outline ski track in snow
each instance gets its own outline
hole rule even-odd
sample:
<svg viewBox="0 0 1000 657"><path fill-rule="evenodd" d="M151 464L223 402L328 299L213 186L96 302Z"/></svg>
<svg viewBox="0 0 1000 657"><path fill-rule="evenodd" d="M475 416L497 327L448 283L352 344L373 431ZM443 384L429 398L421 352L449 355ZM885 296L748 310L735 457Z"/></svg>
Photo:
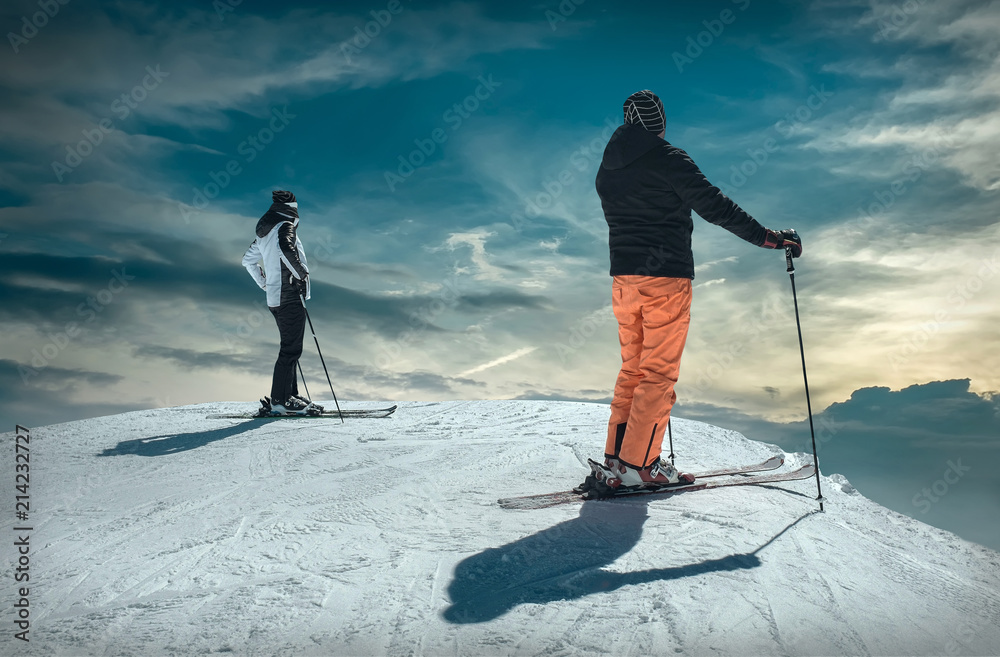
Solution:
<svg viewBox="0 0 1000 657"><path fill-rule="evenodd" d="M388 419L271 421L209 420L205 415L246 411L248 404L222 403L132 413L32 429L32 643L0 638L0 653L34 655L182 655L224 652L242 655L840 655L979 655L1000 653L1000 554L885 509L856 493L842 477L824 477L825 513L816 511L814 480L694 492L670 497L588 502L530 511L502 510L497 498L566 489L583 479L586 458L602 455L608 407L566 402L406 402ZM762 459L781 450L709 425L674 419L677 466L692 471ZM808 455L788 454L785 469L810 461ZM2 553L10 573L15 557L9 545ZM7 596L4 618L14 618L13 600ZM344 407L378 407L380 402L355 402Z"/></svg>

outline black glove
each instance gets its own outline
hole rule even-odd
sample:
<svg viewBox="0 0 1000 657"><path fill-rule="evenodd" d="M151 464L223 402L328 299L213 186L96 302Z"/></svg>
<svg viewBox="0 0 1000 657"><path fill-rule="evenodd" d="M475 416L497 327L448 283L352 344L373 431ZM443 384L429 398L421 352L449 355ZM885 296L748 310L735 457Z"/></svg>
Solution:
<svg viewBox="0 0 1000 657"><path fill-rule="evenodd" d="M307 292L307 287L308 273L304 278L300 279L295 278L293 274L289 274L290 278L290 281L295 288L298 294L305 296Z"/></svg>
<svg viewBox="0 0 1000 657"><path fill-rule="evenodd" d="M766 235L765 242L761 245L763 248L778 249L783 249L787 247L791 247L792 258L800 257L802 253L802 243L800 238L794 229L788 229L777 231L766 229Z"/></svg>

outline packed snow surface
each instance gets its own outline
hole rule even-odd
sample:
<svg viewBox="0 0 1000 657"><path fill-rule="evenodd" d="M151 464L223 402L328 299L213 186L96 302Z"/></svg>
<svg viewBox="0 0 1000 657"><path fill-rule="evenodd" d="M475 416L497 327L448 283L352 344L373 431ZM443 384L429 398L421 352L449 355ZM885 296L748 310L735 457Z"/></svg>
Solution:
<svg viewBox="0 0 1000 657"><path fill-rule="evenodd" d="M15 582L6 577L1 654L74 655L580 655L995 655L1000 653L1000 554L888 510L867 499L840 476L823 477L826 512L817 512L815 480L573 504L532 511L501 510L497 498L568 489L583 479L586 457L600 457L609 409L597 404L522 401L404 402L390 419L207 420L209 414L254 410L251 404L221 403L139 412L31 429L31 642L13 639ZM781 450L705 424L674 419L676 462L686 471L759 461ZM14 521L6 521L5 572L15 571ZM789 454L785 469L811 460L807 455ZM355 402L343 407L377 407L376 402ZM11 456L14 434L3 435ZM13 518L13 492L5 501Z"/></svg>

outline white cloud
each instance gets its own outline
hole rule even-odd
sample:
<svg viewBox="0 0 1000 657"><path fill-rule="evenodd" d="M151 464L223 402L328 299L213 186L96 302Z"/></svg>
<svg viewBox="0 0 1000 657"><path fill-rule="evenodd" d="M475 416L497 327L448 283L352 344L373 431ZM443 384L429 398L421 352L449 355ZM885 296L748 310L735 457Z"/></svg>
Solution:
<svg viewBox="0 0 1000 657"><path fill-rule="evenodd" d="M305 94L314 95L335 89L377 87L393 81L429 78L448 71L466 72L472 77L483 72L471 61L479 55L515 50L545 48L552 37L543 21L501 22L486 16L476 4L460 2L428 9L407 4L358 55L345 54L344 46L355 35L354 28L372 20L369 15L345 15L334 11L293 9L276 21L255 16L246 3L220 21L214 11L190 10L167 17L157 16L138 4L124 4L116 8L126 16L115 21L99 9L89 9L76 24L55 21L46 32L48 48L42 45L0 70L0 86L7 88L9 100L0 109L0 145L18 144L21 149L63 145L79 141L83 130L93 129L100 121L110 119L120 131L130 132L136 123L115 113L122 96L138 89L142 99L130 112L146 120L196 130L225 130L229 125L226 111L236 110L265 117L271 106ZM142 85L153 85L148 70L162 73L156 88L144 92Z"/></svg>
<svg viewBox="0 0 1000 657"><path fill-rule="evenodd" d="M726 278L720 278L716 279L712 279L698 284L694 287L703 288L715 285L720 285L726 282Z"/></svg>
<svg viewBox="0 0 1000 657"><path fill-rule="evenodd" d="M486 250L486 242L491 236L495 238L496 234L481 228L470 232L451 234L445 242L444 246L451 250L455 250L460 247L465 246L471 249L471 261L475 269L474 276L477 280L500 282L504 279L504 271L491 263L489 255ZM466 273L464 267L460 273Z"/></svg>
<svg viewBox="0 0 1000 657"><path fill-rule="evenodd" d="M607 241L607 227L594 187L594 181L607 141L620 121L617 114L609 114L601 125L569 126L555 124L515 125L494 121L490 128L468 136L461 153L463 164L469 174L476 177L484 193L494 197L501 219L521 234L526 234L539 225L552 226L576 236L585 235L595 240Z"/></svg>
<svg viewBox="0 0 1000 657"><path fill-rule="evenodd" d="M718 259L696 265L695 270L696 275L701 274L719 265L729 263L735 263L739 261L739 256L729 256L727 257Z"/></svg>
<svg viewBox="0 0 1000 657"><path fill-rule="evenodd" d="M1000 42L995 38L1000 31L1000 2L892 3L882 0L871 0L871 11L859 22L858 29L877 30L888 42L915 43L920 46L952 46L955 54L932 57L921 51L906 51L889 67L868 61L868 72L861 75L901 79L900 88L880 98L874 109L856 116L847 128L837 128L830 119L815 125L814 138L806 145L823 151L901 147L916 154L930 147L941 150L940 160L943 165L959 173L967 185L987 191L1000 190L1000 161L995 156L1000 150ZM859 72L865 67L855 59L845 63L828 65L827 69L844 72Z"/></svg>
<svg viewBox="0 0 1000 657"><path fill-rule="evenodd" d="M526 347L478 366L466 370L455 376L458 378L463 378L512 361L534 352L538 347Z"/></svg>

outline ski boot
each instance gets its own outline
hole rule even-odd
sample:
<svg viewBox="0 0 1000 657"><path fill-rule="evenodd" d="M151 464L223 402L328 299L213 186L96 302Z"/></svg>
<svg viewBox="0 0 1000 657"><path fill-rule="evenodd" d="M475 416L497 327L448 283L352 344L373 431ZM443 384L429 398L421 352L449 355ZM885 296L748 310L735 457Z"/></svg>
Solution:
<svg viewBox="0 0 1000 657"><path fill-rule="evenodd" d="M305 405L310 408L309 414L321 414L325 412L325 408L321 406L304 397L297 395L292 395L291 397L298 402Z"/></svg>
<svg viewBox="0 0 1000 657"><path fill-rule="evenodd" d="M613 496L624 492L645 489L657 489L688 485L694 483L693 475L678 472L674 466L657 458L654 462L644 468L638 468L624 463L617 459L608 457L603 464L588 458L592 473L573 491L584 495L588 499Z"/></svg>
<svg viewBox="0 0 1000 657"><path fill-rule="evenodd" d="M261 416L273 416L308 415L318 415L321 413L315 405L300 399L294 396L282 403L277 403L266 397L261 400L262 404L262 408L259 412Z"/></svg>

